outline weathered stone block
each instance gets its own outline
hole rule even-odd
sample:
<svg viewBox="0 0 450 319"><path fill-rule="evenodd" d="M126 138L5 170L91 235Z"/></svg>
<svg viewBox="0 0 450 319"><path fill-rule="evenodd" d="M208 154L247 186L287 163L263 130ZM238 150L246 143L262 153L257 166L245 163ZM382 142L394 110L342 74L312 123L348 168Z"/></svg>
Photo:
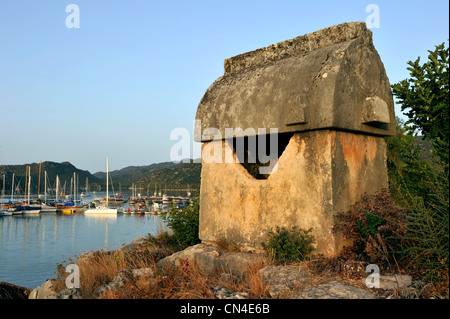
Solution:
<svg viewBox="0 0 450 319"><path fill-rule="evenodd" d="M305 229L312 228L317 244L317 251L327 256L334 256L344 244L342 240L333 234L334 216L336 212L349 209L365 192L372 193L388 186L386 163L386 144L382 137L363 135L353 133L327 130L320 130L294 134L278 160L276 172L264 180L254 179L240 163L203 163L200 205L200 239L205 242L212 242L223 240L249 248L260 249L266 231L276 225L289 227L297 225ZM227 141L216 141L203 144L203 152L210 152L216 143L222 144L224 151L233 151Z"/></svg>

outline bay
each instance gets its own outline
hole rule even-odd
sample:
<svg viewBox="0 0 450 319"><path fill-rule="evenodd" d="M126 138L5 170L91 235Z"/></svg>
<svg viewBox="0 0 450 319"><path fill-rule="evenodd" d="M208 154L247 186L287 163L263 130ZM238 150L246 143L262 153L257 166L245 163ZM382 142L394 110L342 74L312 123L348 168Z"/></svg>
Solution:
<svg viewBox="0 0 450 319"><path fill-rule="evenodd" d="M56 270L57 264L65 262L87 251L96 250L114 250L132 241L138 236L143 236L149 234L155 235L165 225L161 216L132 214L121 214L109 216L99 215L86 215L82 213L67 215L56 213L42 213L35 215L17 215L0 217L0 281L6 282L33 289L51 278L56 278ZM128 209L126 203L124 208Z"/></svg>

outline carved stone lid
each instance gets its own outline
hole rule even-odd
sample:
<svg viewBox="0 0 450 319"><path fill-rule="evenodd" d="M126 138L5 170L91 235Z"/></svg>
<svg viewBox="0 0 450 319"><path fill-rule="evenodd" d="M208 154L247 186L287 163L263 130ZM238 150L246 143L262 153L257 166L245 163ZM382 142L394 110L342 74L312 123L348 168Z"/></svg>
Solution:
<svg viewBox="0 0 450 319"><path fill-rule="evenodd" d="M196 120L195 140L204 142L229 137L226 132L232 132L236 136L257 134L271 129L277 129L279 133L307 131L321 129L336 129L383 136L395 135L395 124L394 105L389 82L382 62L372 42L372 33L362 21L337 25L234 57L225 60L225 74L219 78L208 88L197 109Z"/></svg>

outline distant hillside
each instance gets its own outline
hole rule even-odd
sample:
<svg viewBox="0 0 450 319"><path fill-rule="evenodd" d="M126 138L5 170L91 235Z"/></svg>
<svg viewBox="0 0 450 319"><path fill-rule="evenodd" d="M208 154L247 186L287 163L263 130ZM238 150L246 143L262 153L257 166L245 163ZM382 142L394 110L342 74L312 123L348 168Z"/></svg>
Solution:
<svg viewBox="0 0 450 319"><path fill-rule="evenodd" d="M122 186L127 187L134 183L143 178L147 175L153 172L166 168L174 167L177 163L169 162L163 162L149 165L141 166L129 166L119 170L115 170L110 172L110 176L114 184L116 185L120 182ZM106 182L106 172L98 172L93 175L103 182Z"/></svg>
<svg viewBox="0 0 450 319"><path fill-rule="evenodd" d="M172 166L163 168L149 172L146 176L137 181L137 186L145 189L148 187L152 193L156 186L159 190L161 188L175 189L186 188L200 188L201 172L201 163L179 163Z"/></svg>
<svg viewBox="0 0 450 319"><path fill-rule="evenodd" d="M66 190L70 192L70 183L74 173L77 173L80 189L85 187L87 177L89 181L90 188L94 189L101 181L88 171L79 169L70 163L66 162L59 163L47 161L46 162L42 162L41 173L40 193L44 194L44 172L47 171L49 187L55 187L56 176L58 175L62 187L66 182ZM2 175L5 174L6 185L4 193L9 195L11 191L12 175L15 174L14 183L16 186L20 181L20 190L24 190L26 171L26 166L31 165L31 176L32 194L37 194L39 181L39 163L30 163L32 164L15 165L0 165L0 192L3 186L3 182Z"/></svg>
<svg viewBox="0 0 450 319"><path fill-rule="evenodd" d="M119 181L123 190L129 187L134 183L141 189L149 189L152 193L155 189L155 185L158 189L163 188L184 188L188 187L195 188L199 188L200 184L201 167L201 163L184 163L164 162L143 166L131 166L110 172L110 175L115 188L118 187ZM93 175L98 178L103 182L106 180L106 172L98 172Z"/></svg>

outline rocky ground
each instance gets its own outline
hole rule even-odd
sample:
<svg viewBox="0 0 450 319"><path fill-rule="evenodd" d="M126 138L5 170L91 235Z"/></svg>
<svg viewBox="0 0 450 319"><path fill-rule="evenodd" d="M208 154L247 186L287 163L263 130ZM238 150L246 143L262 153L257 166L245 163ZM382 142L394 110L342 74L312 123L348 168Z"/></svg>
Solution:
<svg viewBox="0 0 450 319"><path fill-rule="evenodd" d="M414 283L409 276L401 275L380 275L380 288L367 289L364 278L357 280L352 280L335 276L329 276L319 275L302 264L290 265L273 265L267 262L264 256L258 253L229 251L210 245L201 243L158 260L157 269L163 269L167 267L179 267L185 260L195 265L203 275L217 275L223 280L231 280L238 282L246 276L246 270L253 265L264 265L257 270L257 274L264 285L268 287L268 298L295 299L360 299L413 298L418 297L417 290ZM0 299L78 299L83 297L77 289L67 289L56 292L56 280L51 279L32 290L5 283L0 283ZM98 288L94 296L100 298L108 297L108 292L120 289L131 280L141 277L151 282L155 280L156 276L154 269L148 268L126 269L119 272L112 281ZM213 297L217 299L249 299L249 289L243 288L239 291L234 291L226 287L218 285L212 288ZM145 244L146 237L142 236L131 243L119 249L124 252L131 253ZM89 258L96 252L88 252L78 258Z"/></svg>

